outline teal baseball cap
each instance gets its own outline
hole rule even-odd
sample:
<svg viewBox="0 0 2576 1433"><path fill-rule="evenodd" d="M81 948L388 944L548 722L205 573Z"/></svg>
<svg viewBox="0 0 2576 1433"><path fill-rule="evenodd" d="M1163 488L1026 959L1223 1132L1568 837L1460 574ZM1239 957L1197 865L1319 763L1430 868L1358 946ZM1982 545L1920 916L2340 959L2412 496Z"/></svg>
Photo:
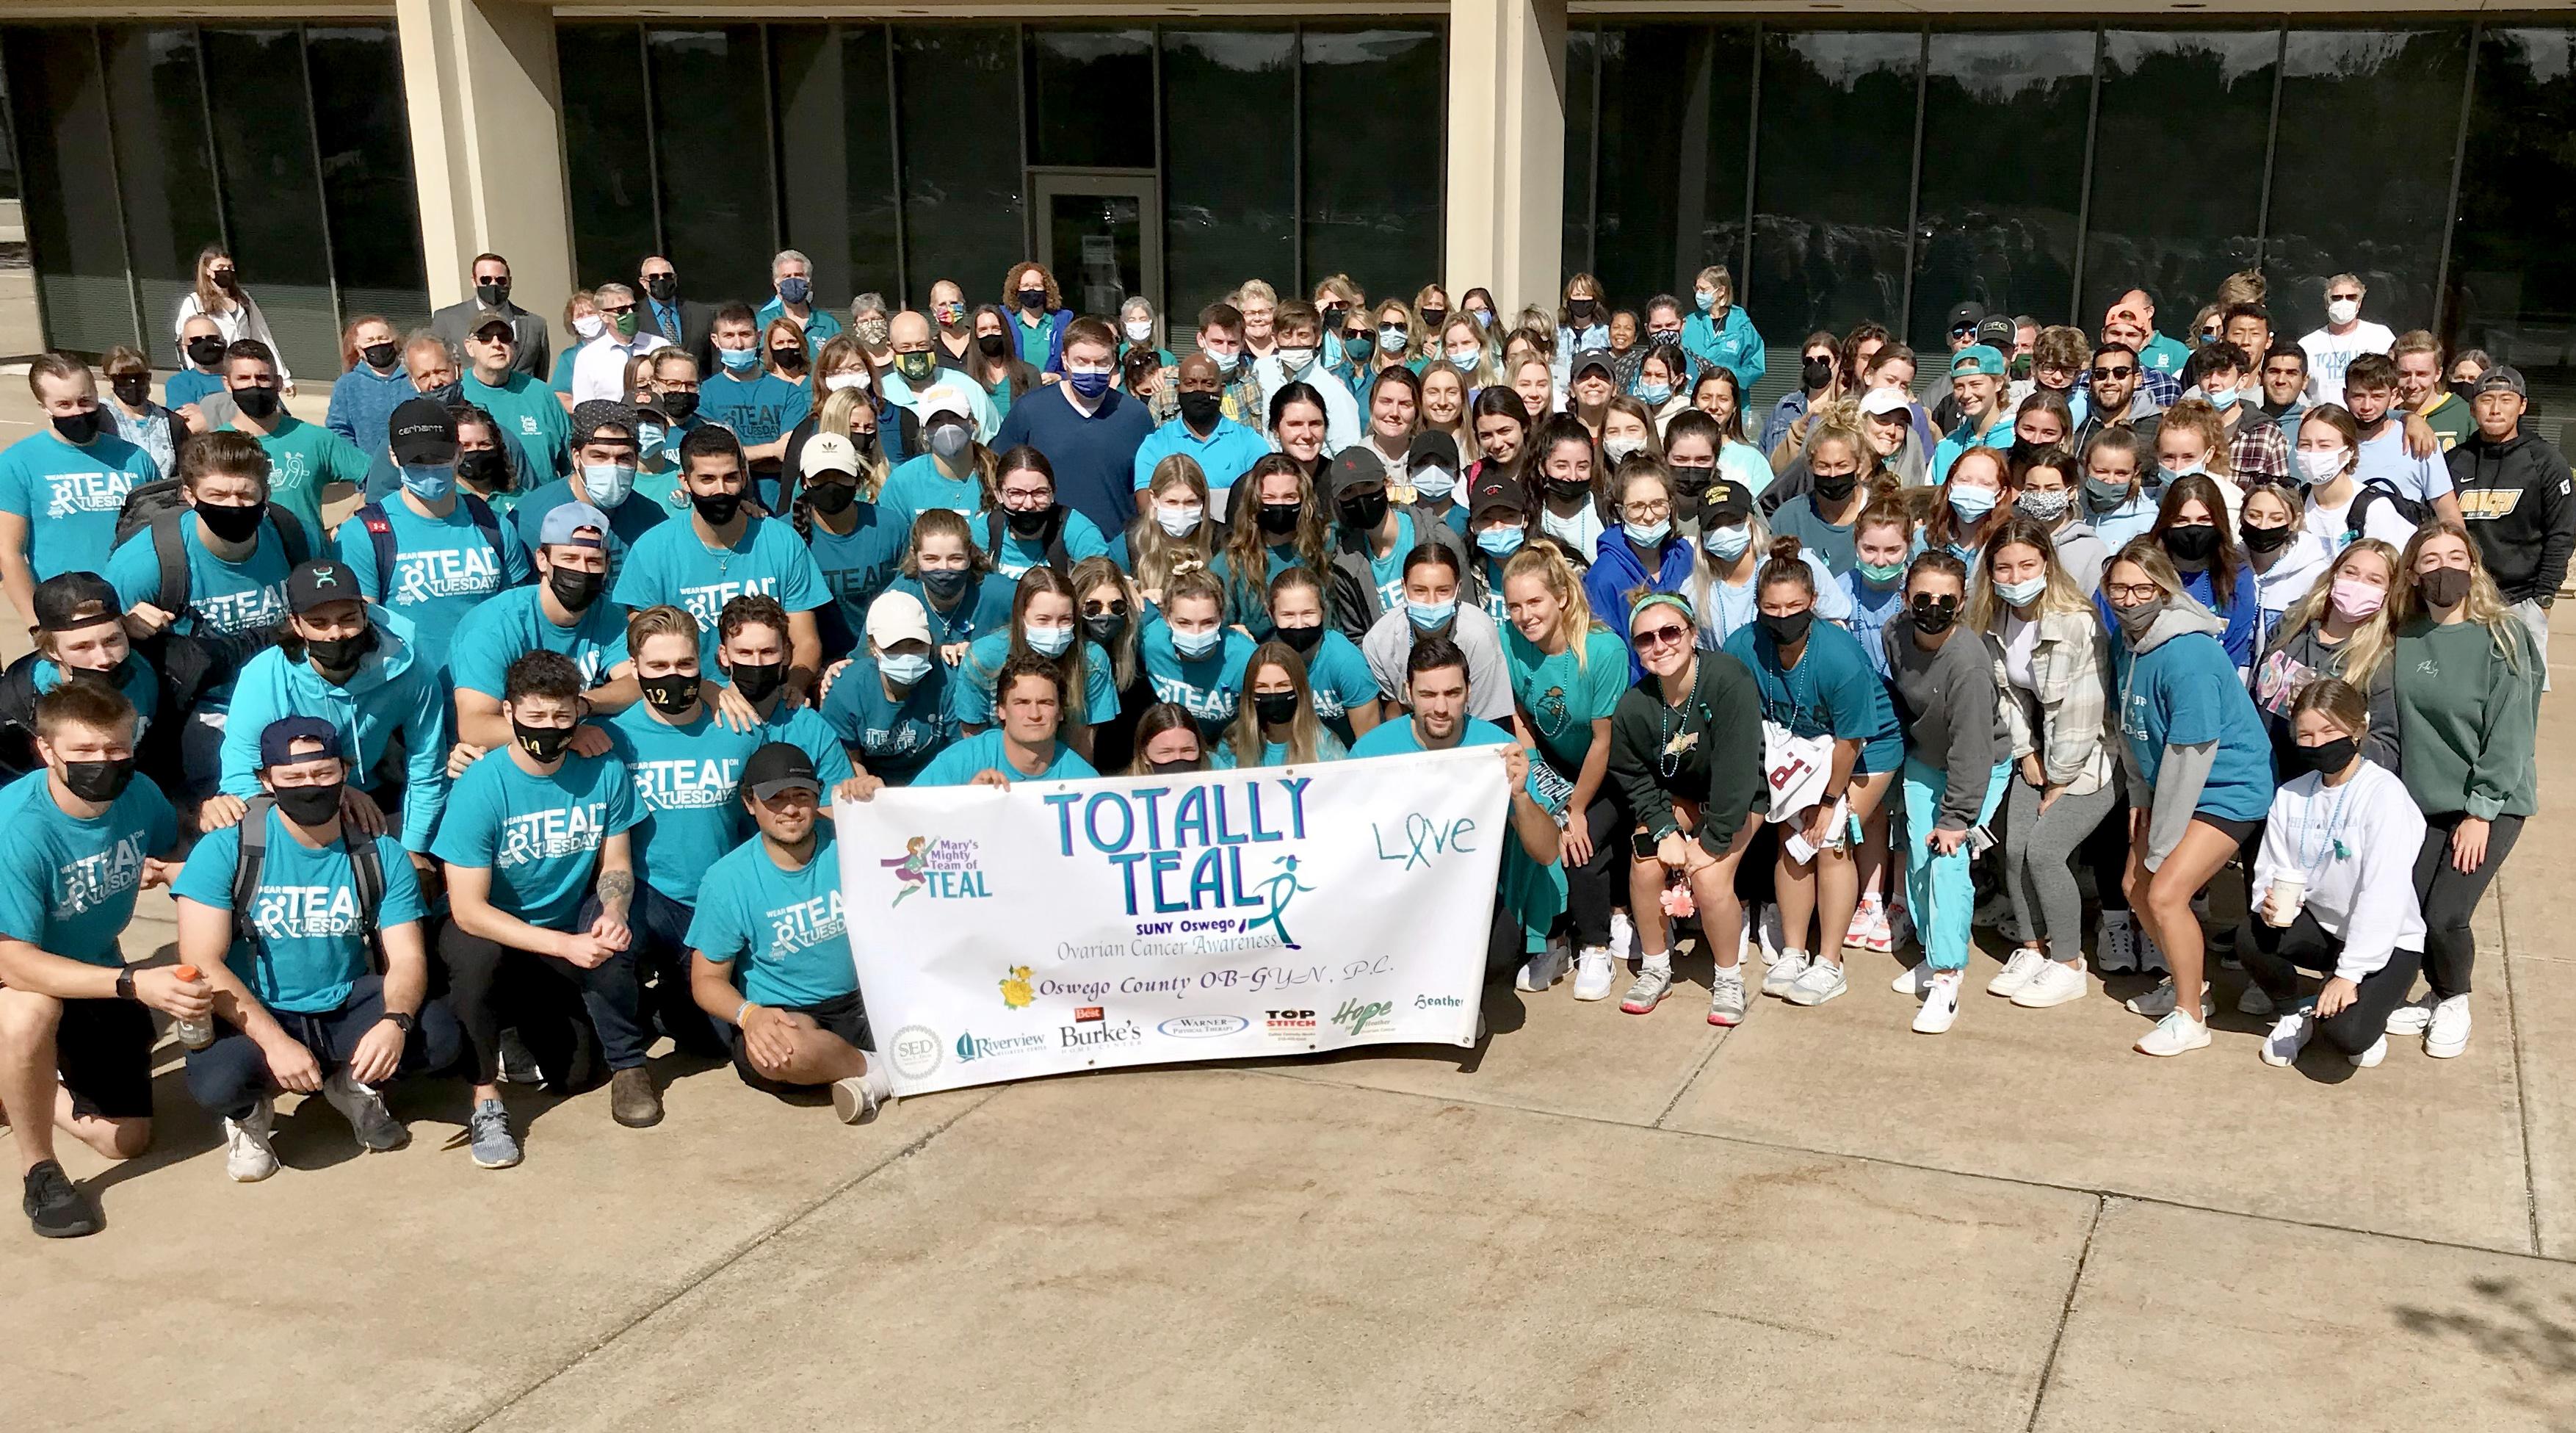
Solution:
<svg viewBox="0 0 2576 1433"><path fill-rule="evenodd" d="M1975 374L2002 377L2007 373L2006 361L2000 351L1991 345L1975 344L1960 349L1951 356L1948 372L1953 377Z"/></svg>

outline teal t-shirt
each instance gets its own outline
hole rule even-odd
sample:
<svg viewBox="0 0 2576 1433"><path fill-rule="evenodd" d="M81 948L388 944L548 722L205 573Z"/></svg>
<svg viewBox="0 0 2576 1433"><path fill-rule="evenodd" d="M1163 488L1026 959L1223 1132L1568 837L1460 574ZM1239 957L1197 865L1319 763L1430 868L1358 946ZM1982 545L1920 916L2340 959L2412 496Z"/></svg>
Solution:
<svg viewBox="0 0 2576 1433"><path fill-rule="evenodd" d="M923 602L934 647L970 642L981 635L1008 630L1015 588L1011 581L987 572L956 604L944 610L934 601L919 578L898 576L889 583L886 590L904 592Z"/></svg>
<svg viewBox="0 0 2576 1433"><path fill-rule="evenodd" d="M747 1000L779 1008L807 1008L857 991L854 958L848 943L833 827L817 822L811 855L798 871L782 870L758 834L732 849L714 863L687 933L687 943L711 962L733 964L735 981Z"/></svg>
<svg viewBox="0 0 2576 1433"><path fill-rule="evenodd" d="M769 715L749 733L756 745L779 741L796 746L810 758L823 785L822 798L828 805L834 788L854 775L855 770L835 731L812 706L789 706L782 698L773 705Z"/></svg>
<svg viewBox="0 0 2576 1433"><path fill-rule="evenodd" d="M1759 624L1740 627L1725 641L1724 650L1749 668L1762 695L1765 721L1776 723L1802 739L1823 736L1862 742L1855 775L1897 771L1904 759L1904 732L1886 687L1855 638L1838 626L1819 620L1811 623L1804 653L1796 666L1782 672L1776 643Z"/></svg>
<svg viewBox="0 0 2576 1433"><path fill-rule="evenodd" d="M0 451L0 509L29 521L27 557L38 582L72 571L102 572L110 557L116 518L132 488L161 477L151 456L112 432L104 432L85 447L68 444L49 428L42 428Z"/></svg>
<svg viewBox="0 0 2576 1433"><path fill-rule="evenodd" d="M1535 953L1543 949L1548 929L1565 908L1568 888L1562 867L1553 862L1542 865L1528 854L1506 815L1507 838L1498 879L1499 896L1523 927L1526 952ZM1410 716L1379 724L1352 746L1350 757L1359 759L1424 751ZM1472 716L1467 720L1457 746L1478 748L1509 745L1514 739L1500 727ZM1524 784L1528 795L1544 807L1549 801L1534 765Z"/></svg>
<svg viewBox="0 0 2576 1433"><path fill-rule="evenodd" d="M1216 740L1236 712L1246 669L1254 648L1253 640L1233 628L1224 629L1222 644L1207 656L1193 660L1183 658L1175 645L1173 629L1159 620L1149 621L1140 636L1139 650L1143 665L1158 700L1182 705L1196 720L1205 739Z"/></svg>
<svg viewBox="0 0 2576 1433"><path fill-rule="evenodd" d="M264 523L252 553L238 563L219 558L203 546L194 517L183 517L177 525L190 578L186 611L176 614L174 629L184 634L210 633L224 635L275 629L286 612L286 582L290 570L282 541L273 524ZM135 534L111 556L105 576L126 608L157 600L160 584L159 565L149 530ZM198 696L199 711L213 713L227 711L235 680L229 676Z"/></svg>
<svg viewBox="0 0 2576 1433"><path fill-rule="evenodd" d="M251 434L271 460L270 500L294 513L305 527L309 551L323 551L325 531L320 509L320 492L325 485L343 481L362 488L368 475L369 459L346 438L325 426L305 422L289 414L281 414L276 429L265 435Z"/></svg>
<svg viewBox="0 0 2576 1433"><path fill-rule="evenodd" d="M694 615L702 633L713 633L722 607L734 597L756 594L772 596L790 613L812 611L831 601L831 593L813 556L789 523L751 514L742 532L730 547L710 548L691 519L676 519L658 526L635 544L615 584L615 602L636 611L662 603L680 607Z"/></svg>
<svg viewBox="0 0 2576 1433"><path fill-rule="evenodd" d="M603 594L589 605L572 628L558 627L543 610L539 586L509 588L474 607L457 626L452 639L450 678L457 689L474 691L500 701L509 664L529 652L542 649L572 657L589 687L604 684L611 669L627 659L626 612Z"/></svg>
<svg viewBox="0 0 2576 1433"><path fill-rule="evenodd" d="M2165 747L2216 742L2216 756L2194 809L2233 821L2261 821L2268 815L2275 790L2271 744L2260 717L2223 645L2203 632L2186 632L2163 642L2132 660L2119 711L2121 728L2149 788L2155 785Z"/></svg>
<svg viewBox="0 0 2576 1433"><path fill-rule="evenodd" d="M632 546L675 514L668 505L646 500L642 489L645 479L639 474L637 489L615 508L606 510L611 527L606 539L610 562L608 592L613 592ZM510 513L523 545L532 555L540 544L544 518L555 508L578 500L569 478L549 482L528 493Z"/></svg>
<svg viewBox="0 0 2576 1433"><path fill-rule="evenodd" d="M1404 602L1402 579L1404 560L1416 544L1415 527L1411 513L1399 510L1394 515L1397 521L1397 539L1385 557L1378 557L1373 545L1363 539L1362 550L1368 554L1373 579L1381 606L1388 609L1400 607Z"/></svg>
<svg viewBox="0 0 2576 1433"><path fill-rule="evenodd" d="M353 864L346 844L309 848L291 832L283 816L272 809L266 816L266 845L257 889L246 922L257 938L233 941L225 962L266 1008L308 1015L336 1010L348 1000L355 982L370 972L371 964ZM231 913L242 834L237 824L206 835L191 852L173 888L174 896ZM384 887L376 918L379 929L422 920L427 912L411 860L392 835L372 837ZM343 840L362 839L344 828Z"/></svg>
<svg viewBox="0 0 2576 1433"><path fill-rule="evenodd" d="M763 370L747 381L720 369L702 379L698 414L731 430L745 448L768 445L798 426L812 409L811 394L804 384L791 382Z"/></svg>
<svg viewBox="0 0 2576 1433"><path fill-rule="evenodd" d="M976 639L948 682L950 715L958 725L995 726L995 682L1010 650L1011 634L1003 630ZM1078 707L1069 703L1063 719L1067 725L1094 725L1115 719L1120 708L1112 658L1100 645L1086 638L1081 639L1084 662L1083 689Z"/></svg>
<svg viewBox="0 0 2576 1433"><path fill-rule="evenodd" d="M984 770L1000 770L1015 780L1070 780L1094 778L1100 774L1061 740L1056 743L1054 754L1046 768L1034 778L1022 777L1008 764L1004 754L1004 735L997 729L957 740L937 754L911 784L924 787L965 785Z"/></svg>
<svg viewBox="0 0 2576 1433"><path fill-rule="evenodd" d="M950 479L941 472L934 455L923 451L893 468L878 499L878 506L890 510L907 528L922 512L943 508L968 516L971 527L980 528L973 520L984 509L985 497L979 477L971 470L965 479Z"/></svg>
<svg viewBox="0 0 2576 1433"><path fill-rule="evenodd" d="M1311 699L1319 718L1347 744L1352 735L1348 712L1353 707L1380 700L1380 688L1360 649L1338 630L1327 626L1316 646L1306 656Z"/></svg>
<svg viewBox="0 0 2576 1433"><path fill-rule="evenodd" d="M867 608L895 577L910 531L891 508L859 501L851 506L856 522L848 535L830 533L818 519L812 524L806 544L832 600L819 618L826 654L838 657L861 647Z"/></svg>
<svg viewBox="0 0 2576 1433"><path fill-rule="evenodd" d="M930 672L896 701L888 698L875 656L856 657L833 683L820 711L824 720L871 774L891 785L909 785L937 752L956 737L956 724L949 712L950 669L933 657Z"/></svg>
<svg viewBox="0 0 2576 1433"><path fill-rule="evenodd" d="M445 518L423 516L398 493L379 504L394 540L394 570L386 575L377 572L377 543L363 520L345 521L337 534L339 559L351 568L367 598L410 619L419 658L442 672L448 669L451 640L461 621L497 593L533 580L532 561L513 524L496 514L497 550L459 498Z"/></svg>
<svg viewBox="0 0 2576 1433"><path fill-rule="evenodd" d="M488 385L470 372L461 377L462 399L490 412L498 423L519 441L523 450L543 474L561 474L569 470L569 415L552 389L529 375L515 371L506 375L501 386Z"/></svg>
<svg viewBox="0 0 2576 1433"><path fill-rule="evenodd" d="M1228 739L1215 742L1209 751L1209 767L1216 770L1237 769L1240 765L1232 741ZM1318 735L1316 761L1340 760L1348 755L1347 746L1328 729ZM1265 768L1290 765L1286 743L1265 741L1260 759L1256 764Z"/></svg>
<svg viewBox="0 0 2576 1433"><path fill-rule="evenodd" d="M1209 569L1223 582L1227 596L1231 621L1244 627L1256 641L1267 641L1273 633L1273 625L1267 605L1268 583L1291 566L1304 565L1293 544L1265 545L1265 569L1257 586L1234 573L1229 554L1220 552L1210 560ZM1325 580L1327 574L1317 573L1319 583Z"/></svg>
<svg viewBox="0 0 2576 1433"><path fill-rule="evenodd" d="M1629 652L1615 633L1595 627L1582 637L1582 662L1578 663L1573 649L1548 657L1513 626L1502 627L1513 694L1550 764L1569 778L1578 774L1592 747L1594 721L1609 718L1629 686Z"/></svg>
<svg viewBox="0 0 2576 1433"><path fill-rule="evenodd" d="M639 700L605 721L613 752L631 773L641 818L633 830L632 851L639 880L682 905L697 902L701 876L718 855L738 844L751 829L750 817L737 796L742 766L767 738L756 732L733 732L714 719L703 703L695 719L682 727L658 720L647 703Z"/></svg>
<svg viewBox="0 0 2576 1433"><path fill-rule="evenodd" d="M168 800L153 783L136 778L96 820L82 820L65 813L52 797L47 770L38 768L0 789L0 933L29 942L48 953L94 965L113 967L122 964L117 939L132 918L145 859L170 851L178 839L177 819Z"/></svg>
<svg viewBox="0 0 2576 1433"><path fill-rule="evenodd" d="M432 854L454 867L489 869L492 906L534 926L566 930L596 878L599 848L607 837L632 829L642 818L631 777L624 763L612 756L566 756L556 772L543 776L523 771L511 751L502 750L476 761L453 786Z"/></svg>

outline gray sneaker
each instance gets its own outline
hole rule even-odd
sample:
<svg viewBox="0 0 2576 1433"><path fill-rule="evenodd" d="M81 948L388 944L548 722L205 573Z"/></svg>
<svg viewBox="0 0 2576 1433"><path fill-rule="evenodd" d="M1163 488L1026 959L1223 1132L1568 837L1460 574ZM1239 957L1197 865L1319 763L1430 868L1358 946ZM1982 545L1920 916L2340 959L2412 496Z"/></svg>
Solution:
<svg viewBox="0 0 2576 1433"><path fill-rule="evenodd" d="M1713 972L1711 988L1711 1004L1707 1018L1710 1025L1730 1028L1741 1024L1747 1011L1747 993L1740 967L1720 967Z"/></svg>
<svg viewBox="0 0 2576 1433"><path fill-rule="evenodd" d="M475 1105L469 1117L472 1158L479 1168L494 1169L513 1167L522 1161L521 1148L511 1132L505 1108L499 1100L485 1100Z"/></svg>
<svg viewBox="0 0 2576 1433"><path fill-rule="evenodd" d="M364 1153L390 1152L404 1148L410 1140L406 1127L392 1116L376 1090L352 1079L345 1067L330 1076L322 1085L322 1093L329 1104L349 1121Z"/></svg>
<svg viewBox="0 0 2576 1433"><path fill-rule="evenodd" d="M1651 1013L1671 989L1673 977L1669 966L1649 966L1643 968L1622 1000L1621 1008L1624 1013L1641 1015Z"/></svg>

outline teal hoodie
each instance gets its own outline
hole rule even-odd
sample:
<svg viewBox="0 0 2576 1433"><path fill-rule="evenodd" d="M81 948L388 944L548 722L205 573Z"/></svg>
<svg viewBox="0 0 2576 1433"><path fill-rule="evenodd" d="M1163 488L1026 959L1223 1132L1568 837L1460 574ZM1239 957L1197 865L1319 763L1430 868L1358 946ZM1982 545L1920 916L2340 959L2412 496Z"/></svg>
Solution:
<svg viewBox="0 0 2576 1433"><path fill-rule="evenodd" d="M221 748L221 792L245 798L259 794L259 738L270 722L291 715L327 718L341 734L343 756L352 760L351 786L372 793L382 782L377 770L395 734L403 740L407 766L400 838L406 851L428 852L447 795L446 760L450 742L446 695L433 668L416 657L409 620L368 604L379 643L344 686L326 681L304 660L272 646L244 665L239 674Z"/></svg>

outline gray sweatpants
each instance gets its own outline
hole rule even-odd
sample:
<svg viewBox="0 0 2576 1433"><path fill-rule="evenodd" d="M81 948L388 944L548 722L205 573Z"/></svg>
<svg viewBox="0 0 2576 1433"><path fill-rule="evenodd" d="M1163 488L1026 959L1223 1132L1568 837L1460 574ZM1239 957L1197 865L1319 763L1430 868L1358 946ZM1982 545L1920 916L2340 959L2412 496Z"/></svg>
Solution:
<svg viewBox="0 0 2576 1433"><path fill-rule="evenodd" d="M2044 815L2039 812L2040 790L2028 784L2016 770L2010 782L2004 865L2006 889L2024 939L2044 939L2053 958L2070 959L2080 957L2082 897L2071 865L2076 853L2110 810L2119 793L2118 782L2108 782L2090 795L2061 794Z"/></svg>

